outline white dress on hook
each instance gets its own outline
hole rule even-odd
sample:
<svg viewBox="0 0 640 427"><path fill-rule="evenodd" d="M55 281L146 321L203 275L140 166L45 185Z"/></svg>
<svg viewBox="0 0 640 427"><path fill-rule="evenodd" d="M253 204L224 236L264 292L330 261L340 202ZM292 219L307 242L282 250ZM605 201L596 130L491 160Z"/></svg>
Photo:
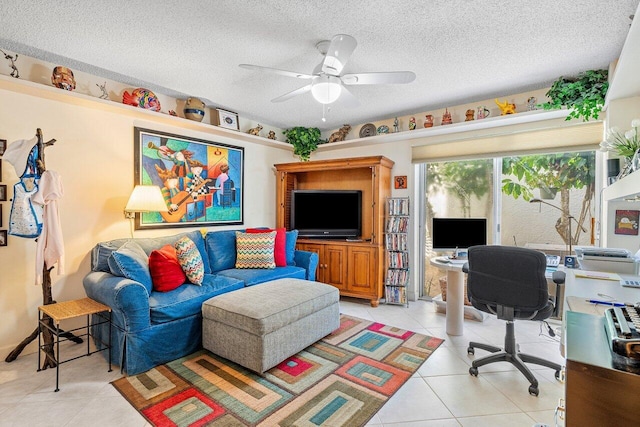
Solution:
<svg viewBox="0 0 640 427"><path fill-rule="evenodd" d="M51 269L57 262L58 266L58 275L64 274L64 244L58 208L58 200L62 198L63 194L63 189L61 177L57 172L48 170L41 175L38 192L33 195L32 202L43 207L42 225L43 225L41 234L37 241L36 254L36 285L41 285L43 278L43 268Z"/></svg>

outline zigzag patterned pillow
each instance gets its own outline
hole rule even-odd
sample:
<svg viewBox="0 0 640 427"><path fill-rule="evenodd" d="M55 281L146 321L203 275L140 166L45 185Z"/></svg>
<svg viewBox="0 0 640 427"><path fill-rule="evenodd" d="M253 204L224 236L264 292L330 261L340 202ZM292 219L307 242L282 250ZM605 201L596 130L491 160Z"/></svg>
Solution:
<svg viewBox="0 0 640 427"><path fill-rule="evenodd" d="M204 277L204 264L201 256L194 242L190 238L185 236L178 240L174 245L179 263L187 278L190 282L197 285L201 285Z"/></svg>
<svg viewBox="0 0 640 427"><path fill-rule="evenodd" d="M238 269L272 269L276 267L274 257L275 240L277 231L266 233L251 234L242 232L236 232L236 242L237 254L235 267Z"/></svg>

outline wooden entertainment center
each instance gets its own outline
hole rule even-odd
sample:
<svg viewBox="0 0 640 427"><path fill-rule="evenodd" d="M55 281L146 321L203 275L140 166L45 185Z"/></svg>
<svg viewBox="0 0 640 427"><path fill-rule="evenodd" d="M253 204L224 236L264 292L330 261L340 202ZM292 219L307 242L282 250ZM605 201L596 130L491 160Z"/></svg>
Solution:
<svg viewBox="0 0 640 427"><path fill-rule="evenodd" d="M391 191L391 171L394 161L382 156L352 158L276 164L276 226L290 229L291 190L362 190L362 235L358 241L298 238L297 249L319 253L319 262L317 280L337 287L342 295L368 299L373 307L377 307L383 294L384 266L384 203ZM335 214L339 214L338 206Z"/></svg>

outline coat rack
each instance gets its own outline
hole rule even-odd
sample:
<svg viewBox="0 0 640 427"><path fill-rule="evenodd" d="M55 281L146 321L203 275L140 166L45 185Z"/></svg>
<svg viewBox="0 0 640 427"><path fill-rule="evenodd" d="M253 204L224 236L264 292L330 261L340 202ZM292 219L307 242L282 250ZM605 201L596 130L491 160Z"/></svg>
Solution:
<svg viewBox="0 0 640 427"><path fill-rule="evenodd" d="M51 331L55 329L52 319L48 315L43 315L43 318L52 329L42 328L43 340L43 345L42 350L45 354L42 369L52 368L56 366L54 354L54 342L53 335ZM53 146L56 140L52 139L43 143L43 134L39 127L36 132L38 151L37 166L40 177L46 169L44 151L46 147ZM51 271L53 267L47 268L44 264L43 269L42 291L43 293L43 305L54 304L55 302L52 297L51 284ZM17 358L27 345L38 337L39 329L37 326L34 331L19 344L16 347L5 359L6 362L11 362ZM83 339L68 332L62 332L62 336L77 343L82 343ZM42 351L39 347L38 351Z"/></svg>

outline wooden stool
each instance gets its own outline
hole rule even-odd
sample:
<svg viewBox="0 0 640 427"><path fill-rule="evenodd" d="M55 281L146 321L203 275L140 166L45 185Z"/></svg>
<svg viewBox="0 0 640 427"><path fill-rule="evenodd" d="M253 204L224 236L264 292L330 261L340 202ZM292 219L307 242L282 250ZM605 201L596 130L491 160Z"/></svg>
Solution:
<svg viewBox="0 0 640 427"><path fill-rule="evenodd" d="M86 328L86 333L78 335L81 336L92 337L90 329L90 315L94 314L103 319L95 325L107 323L111 324L111 308L89 298L75 300L39 306L38 337L38 371L40 371L41 353L45 346L41 344L41 336L43 327L49 330L56 338L56 350L53 361L56 366L56 385L55 392L59 392L59 365L76 359L82 357L106 350L109 350L109 372L112 372L111 363L111 331L109 335L108 343L100 342L107 347L90 352L90 340L87 338L87 353L62 361L60 359L60 337L62 333L60 329L60 321L70 319L85 315L87 316L87 325L66 331L67 332L74 332ZM55 324L55 328L51 327L45 316L51 318ZM66 338L61 341L68 341L70 338ZM103 313L108 312L108 316ZM45 352L49 358L49 353Z"/></svg>

